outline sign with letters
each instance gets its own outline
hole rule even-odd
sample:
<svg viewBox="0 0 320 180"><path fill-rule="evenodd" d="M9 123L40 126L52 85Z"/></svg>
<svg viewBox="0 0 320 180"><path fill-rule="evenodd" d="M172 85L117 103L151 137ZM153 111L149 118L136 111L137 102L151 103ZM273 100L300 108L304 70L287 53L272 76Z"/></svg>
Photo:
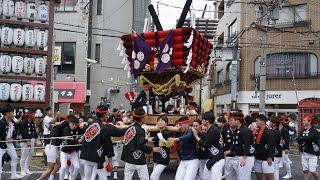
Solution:
<svg viewBox="0 0 320 180"><path fill-rule="evenodd" d="M216 46L215 48L214 46L211 57L215 59L215 61L235 61L239 60L239 51L237 46Z"/></svg>
<svg viewBox="0 0 320 180"><path fill-rule="evenodd" d="M61 65L61 46L55 46L54 49L54 56L53 54L54 65Z"/></svg>
<svg viewBox="0 0 320 180"><path fill-rule="evenodd" d="M57 92L58 90L58 98L61 99L73 99L75 95L75 89L56 89Z"/></svg>

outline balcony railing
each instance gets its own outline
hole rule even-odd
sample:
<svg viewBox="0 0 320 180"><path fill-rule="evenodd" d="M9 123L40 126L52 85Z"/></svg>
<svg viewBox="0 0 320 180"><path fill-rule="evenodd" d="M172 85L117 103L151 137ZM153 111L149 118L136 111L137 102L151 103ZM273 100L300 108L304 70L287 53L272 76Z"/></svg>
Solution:
<svg viewBox="0 0 320 180"><path fill-rule="evenodd" d="M294 78L297 79L316 79L320 77L320 73L316 72L308 72L304 73L294 73ZM267 74L267 79L292 79L293 77L292 78L292 73L283 73L279 74L279 73L277 74ZM252 80L254 80L258 77L260 76L257 74L251 74L250 76Z"/></svg>

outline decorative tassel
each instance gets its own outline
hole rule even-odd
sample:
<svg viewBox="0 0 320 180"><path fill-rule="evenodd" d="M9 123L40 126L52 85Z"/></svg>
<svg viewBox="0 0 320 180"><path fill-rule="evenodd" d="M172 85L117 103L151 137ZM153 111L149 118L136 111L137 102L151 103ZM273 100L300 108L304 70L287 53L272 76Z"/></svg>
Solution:
<svg viewBox="0 0 320 180"><path fill-rule="evenodd" d="M192 60L192 58L193 52L191 51L193 51L192 48L190 48L189 53L187 57L187 62L186 60L187 67L184 71L183 73L187 73L188 72L190 68L190 64Z"/></svg>
<svg viewBox="0 0 320 180"><path fill-rule="evenodd" d="M116 50L120 51L122 48L122 41L120 40L119 44Z"/></svg>
<svg viewBox="0 0 320 180"><path fill-rule="evenodd" d="M124 68L125 71L129 70L128 69L128 64L126 64Z"/></svg>
<svg viewBox="0 0 320 180"><path fill-rule="evenodd" d="M126 64L126 56L123 56L123 58L121 62L121 64Z"/></svg>
<svg viewBox="0 0 320 180"><path fill-rule="evenodd" d="M131 69L130 70L131 64L128 60L124 68L125 71L130 71Z"/></svg>
<svg viewBox="0 0 320 180"><path fill-rule="evenodd" d="M121 51L119 55L120 56L124 56L124 52L122 48Z"/></svg>
<svg viewBox="0 0 320 180"><path fill-rule="evenodd" d="M183 73L187 73L189 71L190 67L190 65L186 66L188 67L183 71Z"/></svg>
<svg viewBox="0 0 320 180"><path fill-rule="evenodd" d="M190 48L193 42L193 40L194 34L192 30L189 38L187 42L185 43L184 44L185 47Z"/></svg>
<svg viewBox="0 0 320 180"><path fill-rule="evenodd" d="M186 64L190 65L191 61L192 61L192 57L193 53L192 50L193 52L192 47L189 51L189 55L188 53Z"/></svg>

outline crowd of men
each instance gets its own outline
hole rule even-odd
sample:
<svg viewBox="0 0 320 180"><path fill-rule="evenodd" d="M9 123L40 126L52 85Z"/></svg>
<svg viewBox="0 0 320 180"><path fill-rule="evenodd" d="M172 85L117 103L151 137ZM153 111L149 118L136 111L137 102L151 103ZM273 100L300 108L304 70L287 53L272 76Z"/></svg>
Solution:
<svg viewBox="0 0 320 180"><path fill-rule="evenodd" d="M42 180L46 179L53 180L58 171L60 180L67 178L73 180L80 174L82 180L94 180L98 176L100 180L105 180L113 173L113 178L118 180L117 169L119 156L125 162L124 175L124 180L131 180L136 170L140 179L145 180L159 180L163 172L170 162L170 151L178 151L180 162L175 176L175 180L216 180L225 178L227 180L250 180L252 171L256 174L258 180L262 180L265 176L268 180L279 179L279 168L284 166L287 172L283 178L288 179L292 178L289 156L289 140L288 119L285 115L280 117L274 116L268 118L261 114L255 120L250 120L239 111L215 117L212 112L203 113L202 118L193 121L187 116L181 116L176 122L176 126L181 132L177 133L169 132L167 128L169 118L165 115L159 115L157 122L158 133L151 137L146 137L146 131L143 126L147 119L147 112L142 108L138 107L131 113L133 122L129 126L120 128L115 125L123 125L123 117L114 110L110 116L108 107L102 105L97 107L95 111L96 117L90 117L84 122L74 115L60 117L63 121L56 125L57 118L53 117L52 108L46 108L46 116L43 121L43 136L47 165L47 170L37 179ZM0 122L0 161L5 153L11 157L11 179L18 179L32 173L29 169L31 159L39 140L34 121L35 113L31 111L25 113L19 128L20 134L17 141L17 131L13 107L6 105L0 110L3 116ZM303 129L297 139L302 153L301 160L305 179L309 180L311 175L319 180L319 175L316 170L318 157L320 153L319 147L319 132L312 126L318 122L318 116L309 113L303 120ZM153 153L153 169L151 175L149 176L145 155ZM18 157L16 151L16 142L20 142L21 156L20 164L21 176L16 173ZM117 142L113 141L113 137L123 137L123 153L118 155ZM151 142L155 146L150 146Z"/></svg>

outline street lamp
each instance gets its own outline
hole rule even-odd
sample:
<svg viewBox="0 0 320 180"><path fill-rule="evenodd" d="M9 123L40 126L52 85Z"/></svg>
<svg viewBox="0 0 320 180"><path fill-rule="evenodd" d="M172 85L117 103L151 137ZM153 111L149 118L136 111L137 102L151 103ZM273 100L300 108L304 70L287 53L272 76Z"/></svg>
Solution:
<svg viewBox="0 0 320 180"><path fill-rule="evenodd" d="M299 105L299 103L297 89L295 80L294 73L292 70L288 70L285 72L290 73L291 71L293 85L294 85L295 92L297 101L297 105Z"/></svg>

